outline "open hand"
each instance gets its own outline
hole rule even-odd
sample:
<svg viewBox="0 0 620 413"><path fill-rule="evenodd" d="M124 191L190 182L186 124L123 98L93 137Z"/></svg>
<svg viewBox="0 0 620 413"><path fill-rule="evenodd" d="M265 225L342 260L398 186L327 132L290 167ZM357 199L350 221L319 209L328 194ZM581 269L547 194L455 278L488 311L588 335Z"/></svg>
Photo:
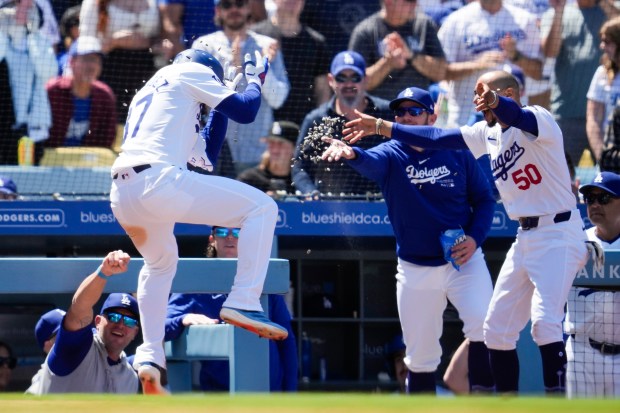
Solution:
<svg viewBox="0 0 620 413"><path fill-rule="evenodd" d="M345 123L345 127L342 132L343 136L343 140L352 144L360 140L365 136L374 135L376 131L376 122L377 118L360 112L356 108L354 111L359 117Z"/></svg>
<svg viewBox="0 0 620 413"><path fill-rule="evenodd" d="M354 151L351 147L340 140L325 136L320 139L330 145L324 152L320 158L329 162L334 162L338 161L342 158L349 159L353 159L357 156Z"/></svg>

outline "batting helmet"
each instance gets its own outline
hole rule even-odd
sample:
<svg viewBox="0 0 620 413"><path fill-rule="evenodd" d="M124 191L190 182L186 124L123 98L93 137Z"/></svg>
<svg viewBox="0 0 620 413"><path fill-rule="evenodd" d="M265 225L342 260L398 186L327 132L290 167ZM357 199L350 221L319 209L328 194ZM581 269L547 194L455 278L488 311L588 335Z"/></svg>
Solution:
<svg viewBox="0 0 620 413"><path fill-rule="evenodd" d="M224 74L222 66L218 60L214 56L207 52L203 50L193 49L188 49L181 52L177 55L173 61L173 64L177 64L181 63L192 62L198 63L211 68L221 82L224 78Z"/></svg>

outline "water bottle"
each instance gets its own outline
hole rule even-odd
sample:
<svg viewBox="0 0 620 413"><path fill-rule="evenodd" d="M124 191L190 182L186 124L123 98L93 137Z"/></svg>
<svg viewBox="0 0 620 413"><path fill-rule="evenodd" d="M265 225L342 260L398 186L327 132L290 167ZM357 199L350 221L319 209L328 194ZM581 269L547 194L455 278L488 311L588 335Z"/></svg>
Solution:
<svg viewBox="0 0 620 413"><path fill-rule="evenodd" d="M302 355L301 359L302 365L302 383L309 383L310 379L312 364L312 346L310 338L307 336L306 332L303 332L302 337Z"/></svg>
<svg viewBox="0 0 620 413"><path fill-rule="evenodd" d="M21 166L32 166L34 163L34 141L27 136L22 136L18 141L18 164Z"/></svg>

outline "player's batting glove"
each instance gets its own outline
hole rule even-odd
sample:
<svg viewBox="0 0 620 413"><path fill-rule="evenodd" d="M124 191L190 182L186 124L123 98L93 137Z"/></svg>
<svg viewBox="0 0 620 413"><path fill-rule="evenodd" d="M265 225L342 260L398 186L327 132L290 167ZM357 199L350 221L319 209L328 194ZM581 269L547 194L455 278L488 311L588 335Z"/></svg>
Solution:
<svg viewBox="0 0 620 413"><path fill-rule="evenodd" d="M243 76L243 73L237 73L237 69L235 66L231 66L229 62L225 62L224 68L224 77L223 81L226 86L233 91L236 90L238 84Z"/></svg>
<svg viewBox="0 0 620 413"><path fill-rule="evenodd" d="M260 51L255 51L255 61L251 59L251 54L247 53L244 58L244 71L246 79L248 83L255 83L261 86L264 84L265 78L269 68L269 64L267 56L261 56Z"/></svg>
<svg viewBox="0 0 620 413"><path fill-rule="evenodd" d="M193 148L189 158L188 163L195 167L211 172L213 171L213 164L209 159L206 154L206 143L203 138L199 137L196 142Z"/></svg>
<svg viewBox="0 0 620 413"><path fill-rule="evenodd" d="M598 242L594 241L585 241L589 255L593 262L593 267L595 271L599 272L603 270L604 266L605 258L604 251Z"/></svg>

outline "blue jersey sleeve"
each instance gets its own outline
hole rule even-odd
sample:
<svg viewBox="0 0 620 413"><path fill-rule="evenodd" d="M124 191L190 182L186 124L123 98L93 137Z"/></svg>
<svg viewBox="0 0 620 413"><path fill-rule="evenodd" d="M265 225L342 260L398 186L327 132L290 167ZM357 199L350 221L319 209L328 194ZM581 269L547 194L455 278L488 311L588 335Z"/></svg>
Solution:
<svg viewBox="0 0 620 413"><path fill-rule="evenodd" d="M486 238L491 227L496 202L492 194L491 188L488 180L482 169L471 153L464 153L468 174L467 187L468 199L472 209L472 216L470 224L465 230L466 234L474 238L478 247L481 247Z"/></svg>
<svg viewBox="0 0 620 413"><path fill-rule="evenodd" d="M67 376L75 370L85 358L92 346L93 342L93 326L92 324L75 331L66 331L62 325L59 331L54 345L49 354L46 361L51 372L59 376Z"/></svg>
<svg viewBox="0 0 620 413"><path fill-rule="evenodd" d="M469 149L463 138L460 129L443 129L430 126L405 125L394 123L392 127L392 138L407 144L427 149Z"/></svg>
<svg viewBox="0 0 620 413"><path fill-rule="evenodd" d="M179 337L184 330L185 327L182 323L185 314L196 312L193 309L194 301L190 295L182 294L172 294L169 299L165 324L165 333L164 340L167 341L173 340Z"/></svg>
<svg viewBox="0 0 620 413"><path fill-rule="evenodd" d="M389 171L388 158L389 157L383 156L382 146L381 144L368 150L364 150L355 146L353 149L357 155L355 159L347 160L347 163L362 175L379 183L382 184L387 177Z"/></svg>
<svg viewBox="0 0 620 413"><path fill-rule="evenodd" d="M534 136L538 136L538 125L535 115L530 111L526 110L521 107L512 99L498 95L499 100L498 105L493 111L500 121L505 124L517 128Z"/></svg>
<svg viewBox="0 0 620 413"><path fill-rule="evenodd" d="M250 83L244 92L232 94L221 101L215 108L218 111L222 113L237 123L248 124L254 121L255 119L261 104L261 91L259 86L254 83Z"/></svg>
<svg viewBox="0 0 620 413"><path fill-rule="evenodd" d="M285 328L288 332L288 337L282 341L273 342L276 346L271 346L270 350L274 348L278 352L279 365L279 369L272 360L270 363L270 386L272 391L296 391L298 384L298 363L296 339L293 330L291 322L291 316L282 295L269 295L269 316L271 320ZM279 375L282 380L276 380ZM271 360L276 359L273 356Z"/></svg>
<svg viewBox="0 0 620 413"><path fill-rule="evenodd" d="M200 134L203 139L205 139L206 145L206 154L209 160L215 165L223 144L227 132L228 118L223 114L215 110L211 110L208 117L206 126L202 130Z"/></svg>

